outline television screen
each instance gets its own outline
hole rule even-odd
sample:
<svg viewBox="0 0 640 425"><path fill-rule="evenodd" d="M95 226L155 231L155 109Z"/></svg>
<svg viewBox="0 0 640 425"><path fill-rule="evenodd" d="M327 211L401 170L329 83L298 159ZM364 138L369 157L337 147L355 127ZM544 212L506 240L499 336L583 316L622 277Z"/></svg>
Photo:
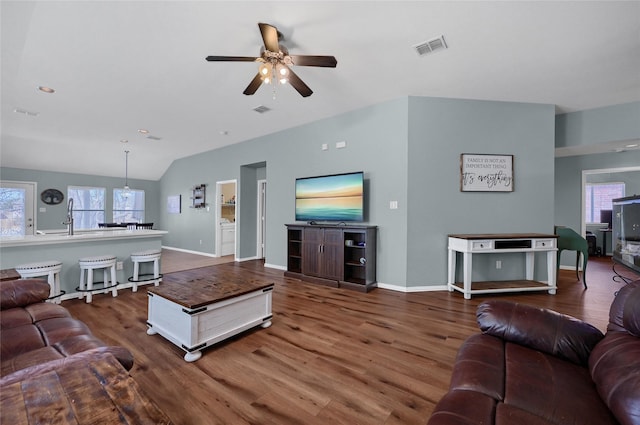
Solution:
<svg viewBox="0 0 640 425"><path fill-rule="evenodd" d="M613 254L613 260L624 265L637 272L640 273L640 196L634 196L630 197L613 199L613 223L612 232Z"/></svg>
<svg viewBox="0 0 640 425"><path fill-rule="evenodd" d="M364 180L363 171L350 173L302 178L296 179L295 188L295 221L349 221L353 222L363 221L364 197Z"/></svg>

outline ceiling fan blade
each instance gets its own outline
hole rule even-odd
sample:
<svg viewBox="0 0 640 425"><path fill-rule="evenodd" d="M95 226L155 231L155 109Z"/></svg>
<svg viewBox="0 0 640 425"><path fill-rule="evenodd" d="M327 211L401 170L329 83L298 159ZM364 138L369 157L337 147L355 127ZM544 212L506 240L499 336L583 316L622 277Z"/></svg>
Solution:
<svg viewBox="0 0 640 425"><path fill-rule="evenodd" d="M253 62L257 60L259 58L254 57L234 56L207 56L206 59L208 61L230 61L249 62Z"/></svg>
<svg viewBox="0 0 640 425"><path fill-rule="evenodd" d="M289 55L294 65L301 66L331 67L334 68L337 66L337 59L333 56L324 56L302 55Z"/></svg>
<svg viewBox="0 0 640 425"><path fill-rule="evenodd" d="M280 51L278 40L278 32L277 28L271 25L264 23L258 23L266 50L276 53Z"/></svg>
<svg viewBox="0 0 640 425"><path fill-rule="evenodd" d="M262 83L262 79L260 73L258 73L253 79L244 91L243 94L248 95L252 95L255 93Z"/></svg>
<svg viewBox="0 0 640 425"><path fill-rule="evenodd" d="M313 92L291 69L287 67L289 71L288 79L290 84L304 97L310 96Z"/></svg>

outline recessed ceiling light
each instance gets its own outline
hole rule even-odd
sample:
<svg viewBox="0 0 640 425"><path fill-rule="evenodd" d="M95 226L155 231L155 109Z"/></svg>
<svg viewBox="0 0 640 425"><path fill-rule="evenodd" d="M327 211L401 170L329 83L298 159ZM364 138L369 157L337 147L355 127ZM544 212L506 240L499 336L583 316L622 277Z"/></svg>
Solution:
<svg viewBox="0 0 640 425"><path fill-rule="evenodd" d="M143 129L138 129L138 132L142 134L146 134L145 135L149 133L149 130Z"/></svg>
<svg viewBox="0 0 640 425"><path fill-rule="evenodd" d="M229 132L227 130L223 130L219 132L220 135L224 135L224 136L228 135Z"/></svg>
<svg viewBox="0 0 640 425"><path fill-rule="evenodd" d="M639 144L637 143L633 143L635 144L629 144L624 147L628 148L635 148L639 146Z"/></svg>
<svg viewBox="0 0 640 425"><path fill-rule="evenodd" d="M38 86L37 89L42 92L46 93L51 94L55 93L55 89L49 87L43 86Z"/></svg>
<svg viewBox="0 0 640 425"><path fill-rule="evenodd" d="M121 139L120 142L124 144L124 143L128 143L128 140L126 139Z"/></svg>

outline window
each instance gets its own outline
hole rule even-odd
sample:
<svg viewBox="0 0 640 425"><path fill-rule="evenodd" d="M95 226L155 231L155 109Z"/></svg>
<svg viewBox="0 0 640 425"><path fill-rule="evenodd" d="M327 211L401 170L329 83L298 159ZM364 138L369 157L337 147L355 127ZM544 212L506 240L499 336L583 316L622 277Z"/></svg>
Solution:
<svg viewBox="0 0 640 425"><path fill-rule="evenodd" d="M105 188L72 186L69 186L67 192L67 199L73 199L73 209L74 227L77 229L89 229L98 228L98 223L103 223L105 220Z"/></svg>
<svg viewBox="0 0 640 425"><path fill-rule="evenodd" d="M144 222L145 216L145 192L142 190L138 190L130 189L127 194L123 189L113 189L113 222L120 223L140 223Z"/></svg>
<svg viewBox="0 0 640 425"><path fill-rule="evenodd" d="M586 223L601 223L601 216L600 212L603 210L612 210L612 199L623 197L625 196L625 183L617 183L609 182L607 183L587 183L585 186L585 211L586 215L585 219Z"/></svg>

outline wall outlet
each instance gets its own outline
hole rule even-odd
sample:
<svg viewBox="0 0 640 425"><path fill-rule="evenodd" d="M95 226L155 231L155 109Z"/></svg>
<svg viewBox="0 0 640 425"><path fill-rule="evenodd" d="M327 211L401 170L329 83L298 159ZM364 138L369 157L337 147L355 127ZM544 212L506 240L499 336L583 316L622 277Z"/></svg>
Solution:
<svg viewBox="0 0 640 425"><path fill-rule="evenodd" d="M337 149L341 149L346 147L346 141L339 141L341 142L336 142L336 147Z"/></svg>
<svg viewBox="0 0 640 425"><path fill-rule="evenodd" d="M202 240L199 240L199 244L202 245Z"/></svg>
<svg viewBox="0 0 640 425"><path fill-rule="evenodd" d="M321 146L321 149L324 151L328 150L328 145L327 143L323 143Z"/></svg>
<svg viewBox="0 0 640 425"><path fill-rule="evenodd" d="M121 261L117 262L116 263L116 270L123 270L123 262Z"/></svg>
<svg viewBox="0 0 640 425"><path fill-rule="evenodd" d="M502 262L501 260L497 260L496 263L496 269L501 269L502 267Z"/></svg>
<svg viewBox="0 0 640 425"><path fill-rule="evenodd" d="M398 209L398 201L390 201L389 208L392 209Z"/></svg>

